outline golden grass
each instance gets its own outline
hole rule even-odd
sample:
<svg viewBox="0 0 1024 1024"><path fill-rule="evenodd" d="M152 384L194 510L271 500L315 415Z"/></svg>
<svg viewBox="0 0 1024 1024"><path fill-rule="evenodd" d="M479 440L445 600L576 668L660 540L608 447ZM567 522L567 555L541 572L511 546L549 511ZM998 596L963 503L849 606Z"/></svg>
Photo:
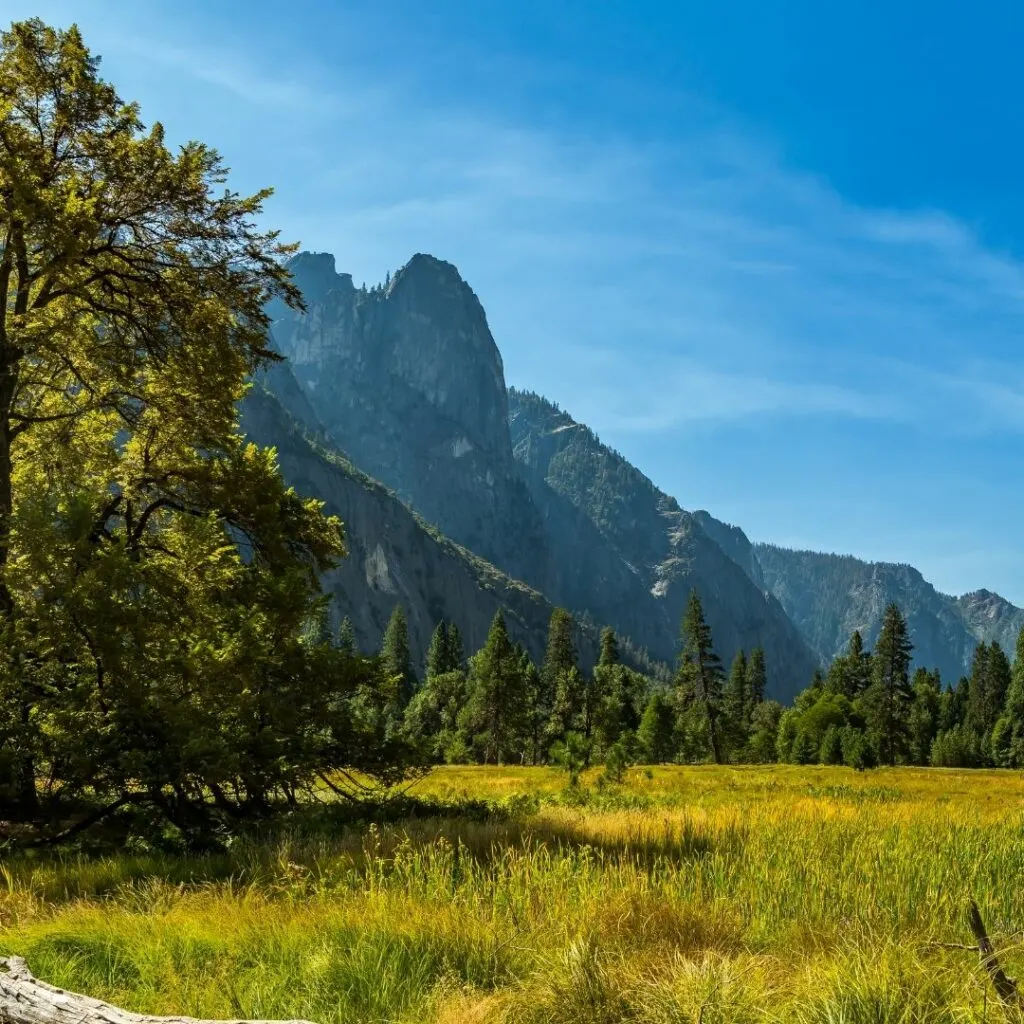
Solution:
<svg viewBox="0 0 1024 1024"><path fill-rule="evenodd" d="M446 802L487 799L514 810L512 816L420 818L385 826L298 835L261 845L244 842L215 857L13 858L0 866L0 951L24 954L38 975L142 1011L210 1016L307 1017L316 1021L553 1024L784 1021L830 1024L999 1021L975 956L934 944L969 941L963 909L968 896L977 899L1011 973L1024 966L1014 933L1024 928L1024 776L1015 773L899 769L857 774L847 769L777 767L633 769L625 786L599 790L591 773L588 800L565 797L563 774L530 768L444 768L418 783L413 791Z"/></svg>

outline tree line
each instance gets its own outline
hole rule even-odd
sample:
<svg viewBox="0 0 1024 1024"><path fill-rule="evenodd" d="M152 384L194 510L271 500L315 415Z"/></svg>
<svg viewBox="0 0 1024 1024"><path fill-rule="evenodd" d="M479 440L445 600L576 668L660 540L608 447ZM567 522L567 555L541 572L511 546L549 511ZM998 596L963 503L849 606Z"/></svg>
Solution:
<svg viewBox="0 0 1024 1024"><path fill-rule="evenodd" d="M920 668L910 674L913 648L906 619L895 603L888 605L874 650L866 650L860 632L853 633L846 651L815 677L788 709L766 696L767 666L762 648L738 652L727 673L717 655L698 595L693 592L682 620L678 663L671 683L653 679L621 663L617 636L609 626L601 631L598 661L590 673L582 670L575 642L576 627L570 612L556 608L550 619L546 651L538 666L522 646L511 641L502 611L496 613L483 648L467 657L457 625L440 622L434 633L420 681L410 660L406 621L400 605L395 608L378 654L383 671L394 681L389 734L403 737L428 763L560 763L573 772L600 762L615 776L628 764L676 762L834 764L863 769L882 764L951 767L1024 767L1024 629L1012 663L996 642L977 645L970 674L945 687L937 671ZM351 629L346 619L341 630L352 650Z"/></svg>

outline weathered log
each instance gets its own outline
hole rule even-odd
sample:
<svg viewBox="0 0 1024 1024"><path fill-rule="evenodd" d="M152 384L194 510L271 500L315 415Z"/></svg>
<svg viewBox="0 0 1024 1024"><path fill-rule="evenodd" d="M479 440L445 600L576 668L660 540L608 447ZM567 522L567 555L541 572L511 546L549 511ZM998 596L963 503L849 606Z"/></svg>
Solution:
<svg viewBox="0 0 1024 1024"><path fill-rule="evenodd" d="M1007 1010L1018 1012L1023 1009L1016 982L1004 972L997 958L994 946L988 934L975 901L973 899L969 901L968 914L969 923L978 945L978 950L981 963L991 979L999 1000Z"/></svg>
<svg viewBox="0 0 1024 1024"><path fill-rule="evenodd" d="M199 1021L193 1018L170 1016L164 1017L133 1013L91 997L62 990L37 979L30 973L24 959L20 957L0 957L0 1024L312 1024L307 1021Z"/></svg>

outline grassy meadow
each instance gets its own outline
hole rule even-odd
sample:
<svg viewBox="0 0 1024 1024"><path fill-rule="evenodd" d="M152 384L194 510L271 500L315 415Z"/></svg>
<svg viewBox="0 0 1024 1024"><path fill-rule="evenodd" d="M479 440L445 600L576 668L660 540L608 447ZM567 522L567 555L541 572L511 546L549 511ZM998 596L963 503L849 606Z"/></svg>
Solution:
<svg viewBox="0 0 1024 1024"><path fill-rule="evenodd" d="M1011 974L1024 971L1024 774L1005 772L899 769L857 773L844 768L706 767L632 768L622 786L599 785L597 771L585 776L580 791L567 790L563 773L543 768L442 768L412 787L423 802L388 823L357 825L328 805L298 816L285 835L237 841L217 855L185 857L124 850L116 858L19 854L0 863L0 952L23 954L38 977L139 1011L205 1017L305 1018L319 1022L520 1022L524 1024L818 1022L825 1024L996 1021L1003 1019L975 954L941 945L971 942L964 902L974 896Z"/></svg>

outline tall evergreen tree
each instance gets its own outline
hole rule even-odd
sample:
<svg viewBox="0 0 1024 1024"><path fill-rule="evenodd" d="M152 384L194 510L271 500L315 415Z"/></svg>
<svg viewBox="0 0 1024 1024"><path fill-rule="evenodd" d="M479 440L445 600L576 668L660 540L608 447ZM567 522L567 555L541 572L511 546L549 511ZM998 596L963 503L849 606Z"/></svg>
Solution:
<svg viewBox="0 0 1024 1024"><path fill-rule="evenodd" d="M682 646L677 675L677 690L684 705L692 702L699 709L712 755L717 764L723 763L723 740L721 727L723 671L720 659L714 650L711 631L705 620L701 603L695 589L691 593L681 629Z"/></svg>
<svg viewBox="0 0 1024 1024"><path fill-rule="evenodd" d="M573 636L575 624L571 614L563 608L555 608L550 618L546 651L541 668L541 688L539 706L546 710L549 719L547 741L551 742L564 736L569 731L575 728L575 720L582 706L583 696L583 679L578 666L576 649Z"/></svg>
<svg viewBox="0 0 1024 1024"><path fill-rule="evenodd" d="M465 667L465 653L461 633L457 625L452 622L448 628L445 662L447 672L464 671Z"/></svg>
<svg viewBox="0 0 1024 1024"><path fill-rule="evenodd" d="M395 731L401 724L405 710L416 689L416 678L412 668L406 616L401 604L396 604L384 633L380 651L380 658L389 688L385 708L390 730Z"/></svg>
<svg viewBox="0 0 1024 1024"><path fill-rule="evenodd" d="M618 664L620 660L617 637L612 627L606 626L601 630L600 641L600 651L598 664L602 667L607 667Z"/></svg>
<svg viewBox="0 0 1024 1024"><path fill-rule="evenodd" d="M941 681L938 671L929 671L920 667L914 674L912 685L913 697L908 723L909 756L912 764L925 766L929 764L932 745L939 731L941 707Z"/></svg>
<svg viewBox="0 0 1024 1024"><path fill-rule="evenodd" d="M747 712L747 718L749 723L754 707L766 700L767 682L767 673L764 649L760 646L756 646L752 651L747 663L747 687L750 705Z"/></svg>
<svg viewBox="0 0 1024 1024"><path fill-rule="evenodd" d="M349 617L345 615L339 628L338 641L338 646L339 650L348 655L354 655L357 651L357 647L354 629L353 625Z"/></svg>
<svg viewBox="0 0 1024 1024"><path fill-rule="evenodd" d="M886 609L880 634L872 656L873 678L865 697L868 725L877 743L879 756L884 763L892 765L907 751L909 716L913 696L909 676L909 669L913 647L908 632L906 620L896 603L890 603Z"/></svg>
<svg viewBox="0 0 1024 1024"><path fill-rule="evenodd" d="M675 754L674 745L674 721L675 715L672 704L663 692L659 690L653 693L646 704L637 732L637 742L642 759L649 764L659 764L672 760Z"/></svg>
<svg viewBox="0 0 1024 1024"><path fill-rule="evenodd" d="M1002 713L993 734L993 754L998 764L1007 767L1019 768L1024 767L1024 628L1022 628L1017 639L1015 655Z"/></svg>
<svg viewBox="0 0 1024 1024"><path fill-rule="evenodd" d="M983 758L989 754L991 735L997 721L1003 712L1007 694L1010 688L1012 672L1009 661L999 645L994 640L990 645L980 644L976 647L973 659L965 716L965 725L975 738L978 750Z"/></svg>
<svg viewBox="0 0 1024 1024"><path fill-rule="evenodd" d="M510 640L504 616L499 608L492 622L485 645L471 660L468 700L459 717L459 723L484 763L504 763L523 760L527 726L527 705L526 682L520 651Z"/></svg>
<svg viewBox="0 0 1024 1024"><path fill-rule="evenodd" d="M728 737L728 745L734 754L742 751L747 741L749 732L749 710L752 704L748 688L748 662L744 651L739 650L734 658L725 688L723 706L725 725L724 731Z"/></svg>
<svg viewBox="0 0 1024 1024"><path fill-rule="evenodd" d="M449 630L447 624L442 620L435 628L427 654L426 663L426 679L442 674L450 670L449 661Z"/></svg>

